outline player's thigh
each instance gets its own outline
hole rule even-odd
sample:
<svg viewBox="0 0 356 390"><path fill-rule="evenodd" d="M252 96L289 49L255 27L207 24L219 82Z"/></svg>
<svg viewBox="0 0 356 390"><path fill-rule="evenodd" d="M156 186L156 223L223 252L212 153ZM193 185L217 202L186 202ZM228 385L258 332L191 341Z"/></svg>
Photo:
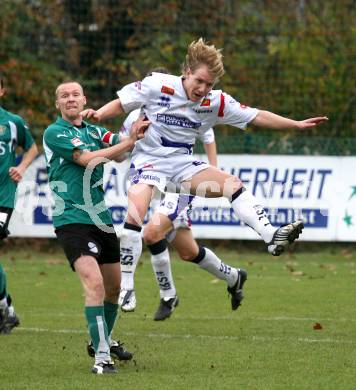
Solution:
<svg viewBox="0 0 356 390"><path fill-rule="evenodd" d="M199 251L199 247L193 236L191 229L185 228L177 229L176 235L173 241L171 242L179 254L179 255L182 260L189 261L193 260L198 255Z"/></svg>
<svg viewBox="0 0 356 390"><path fill-rule="evenodd" d="M153 186L147 184L139 183L131 186L128 191L128 208L127 213L126 222L137 225L141 226L148 209L151 199L153 191Z"/></svg>
<svg viewBox="0 0 356 390"><path fill-rule="evenodd" d="M224 196L229 198L235 192L242 186L242 182L237 177L227 173L221 170L214 167L209 167L201 171L194 175L191 179L186 181L182 183L183 187L187 188L191 193L201 196L206 197L219 197Z"/></svg>
<svg viewBox="0 0 356 390"><path fill-rule="evenodd" d="M101 232L95 225L81 224L68 224L56 228L55 233L59 243L63 249L66 256L72 269L75 270L74 264L80 257L85 256L93 257L97 262L99 258L102 250L102 247L98 239L98 231Z"/></svg>
<svg viewBox="0 0 356 390"><path fill-rule="evenodd" d="M86 305L98 305L102 303L104 296L105 291L104 289L103 278L97 261L94 257L85 255L80 257L74 262L73 266L82 284L85 296L85 301Z"/></svg>
<svg viewBox="0 0 356 390"><path fill-rule="evenodd" d="M102 281L102 277L99 265L97 261L93 256L83 255L76 259L73 266L78 276L84 285L89 284L91 280L94 283Z"/></svg>

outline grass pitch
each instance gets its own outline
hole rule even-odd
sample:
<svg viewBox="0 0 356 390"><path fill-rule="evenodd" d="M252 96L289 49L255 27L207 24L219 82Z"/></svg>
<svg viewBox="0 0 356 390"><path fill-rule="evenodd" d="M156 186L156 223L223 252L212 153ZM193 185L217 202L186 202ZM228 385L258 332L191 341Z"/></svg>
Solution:
<svg viewBox="0 0 356 390"><path fill-rule="evenodd" d="M268 255L250 251L234 251L217 248L216 252L226 263L245 268L248 272L243 304L235 313L231 310L224 282L215 279L197 266L179 260L173 255L172 266L180 303L170 319L163 322L154 322L152 317L159 303L158 291L147 253L143 256L136 273L136 290L138 305L135 313L122 313L115 329L115 335L135 354L133 362L118 362L119 374L112 376L96 376L90 373L92 359L87 356L85 346L88 338L85 326L82 290L76 276L70 269L60 249L50 253L8 250L2 246L0 260L7 272L9 289L22 324L10 336L0 336L0 389L7 389L191 389L288 389L338 389L356 389L356 251L339 246L331 251L329 247L320 251L300 252L275 258Z"/></svg>

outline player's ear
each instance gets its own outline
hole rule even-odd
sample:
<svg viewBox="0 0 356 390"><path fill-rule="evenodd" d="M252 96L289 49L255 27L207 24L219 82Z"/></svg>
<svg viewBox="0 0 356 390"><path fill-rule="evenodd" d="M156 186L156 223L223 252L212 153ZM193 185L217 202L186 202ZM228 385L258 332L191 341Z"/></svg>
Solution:
<svg viewBox="0 0 356 390"><path fill-rule="evenodd" d="M188 67L186 71L186 76L191 75L193 73L190 67Z"/></svg>
<svg viewBox="0 0 356 390"><path fill-rule="evenodd" d="M55 106L58 110L59 109L59 105L57 99L55 102Z"/></svg>
<svg viewBox="0 0 356 390"><path fill-rule="evenodd" d="M83 105L85 106L87 103L86 95L85 97L83 94Z"/></svg>

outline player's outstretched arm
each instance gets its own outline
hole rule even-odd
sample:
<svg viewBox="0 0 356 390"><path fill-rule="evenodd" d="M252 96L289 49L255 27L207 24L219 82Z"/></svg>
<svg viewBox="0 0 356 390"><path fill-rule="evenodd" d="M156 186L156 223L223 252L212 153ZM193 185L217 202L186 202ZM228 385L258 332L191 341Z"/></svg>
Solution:
<svg viewBox="0 0 356 390"><path fill-rule="evenodd" d="M104 105L104 106L97 110L91 109L87 109L83 110L80 114L81 115L83 119L89 119L95 122L101 122L115 117L123 113L124 113L121 103L119 99L116 99L112 101Z"/></svg>
<svg viewBox="0 0 356 390"><path fill-rule="evenodd" d="M307 119L300 121L298 121L283 117L268 111L261 110L254 119L251 123L256 126L269 128L276 129L306 129L314 127L317 125L328 121L328 118L324 116L322 117L316 117Z"/></svg>
<svg viewBox="0 0 356 390"><path fill-rule="evenodd" d="M90 165L94 167L98 164L104 164L110 160L114 160L123 154L132 150L136 141L144 136L140 131L140 128L131 131L129 136L124 138L120 143L107 148L102 149L94 151L86 151L79 149L75 149L72 156L75 163L82 166L86 166Z"/></svg>

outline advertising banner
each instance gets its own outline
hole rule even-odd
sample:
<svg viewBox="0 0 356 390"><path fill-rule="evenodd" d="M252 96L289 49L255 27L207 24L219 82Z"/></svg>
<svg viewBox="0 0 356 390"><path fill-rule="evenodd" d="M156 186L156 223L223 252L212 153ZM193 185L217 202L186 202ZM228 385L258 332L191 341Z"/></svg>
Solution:
<svg viewBox="0 0 356 390"><path fill-rule="evenodd" d="M304 156L220 155L218 160L220 168L229 173L238 176L266 210L273 225L278 226L301 218L306 226L300 240L315 241L356 241L356 157ZM55 237L51 219L51 210L53 203L48 183L44 156L40 156L29 168L17 191L17 203L10 225L11 236L34 237ZM196 197L191 215L194 237L199 238L230 239L258 239L257 234L250 228L242 223L229 206L229 202L223 198L207 199ZM105 165L105 173L103 182L106 204L110 208L115 227L119 236L126 213L127 203L127 185L126 174L129 164L127 161L121 163L112 162ZM198 159L205 160L205 156L196 155Z"/></svg>

